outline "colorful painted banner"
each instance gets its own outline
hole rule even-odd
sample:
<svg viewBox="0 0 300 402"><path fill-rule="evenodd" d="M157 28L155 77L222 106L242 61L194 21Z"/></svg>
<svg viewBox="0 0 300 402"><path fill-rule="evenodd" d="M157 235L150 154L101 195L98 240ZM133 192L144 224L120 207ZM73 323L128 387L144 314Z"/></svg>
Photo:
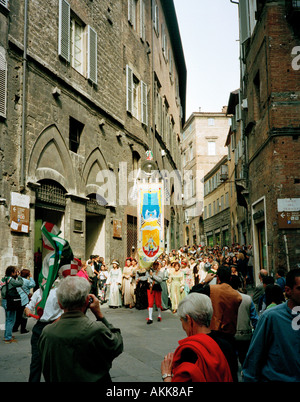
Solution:
<svg viewBox="0 0 300 402"><path fill-rule="evenodd" d="M138 183L138 199L137 203L138 209L138 217L137 221L138 227L138 247L139 263L141 267L147 269L151 267L153 263L164 252L164 219L163 196L163 183Z"/></svg>

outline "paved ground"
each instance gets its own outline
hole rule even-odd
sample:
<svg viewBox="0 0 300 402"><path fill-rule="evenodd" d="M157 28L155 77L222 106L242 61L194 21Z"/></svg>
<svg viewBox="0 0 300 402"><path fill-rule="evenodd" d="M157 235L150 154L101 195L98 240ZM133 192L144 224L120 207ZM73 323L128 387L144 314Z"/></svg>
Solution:
<svg viewBox="0 0 300 402"><path fill-rule="evenodd" d="M161 382L161 376L160 367L163 357L169 352L174 351L178 344L178 340L184 338L185 334L181 326L178 316L173 314L170 310L162 312L162 322L156 322L157 313L153 313L153 324L149 325L146 324L147 310L140 311L135 309L119 308L121 309L109 309L105 304L103 310L106 317L114 326L120 328L124 342L124 352L113 362L113 366L110 372L113 382ZM31 331L27 334L13 333L19 343L6 344L3 342L4 334L4 310L0 306L0 382L28 382L31 354L30 341L31 335ZM27 329L31 330L35 322L33 318L28 319Z"/></svg>
<svg viewBox="0 0 300 402"><path fill-rule="evenodd" d="M112 368L110 372L113 382L122 382L129 383L144 382L148 383L161 382L161 374L160 367L163 357L168 353L174 351L178 344L178 340L182 339L186 337L177 314L173 314L170 310L162 312L162 322L156 322L157 314L154 310L153 317L153 324L147 326L147 310L128 309L123 307L118 309L109 309L106 303L102 308L107 319L116 327L120 328L123 337L124 345L124 351L118 358L114 360ZM31 330L35 322L33 318L28 319L27 329L30 331L28 334L13 333L19 343L6 344L3 342L4 334L4 310L0 306L0 382L28 382L31 355L30 338L31 338Z"/></svg>

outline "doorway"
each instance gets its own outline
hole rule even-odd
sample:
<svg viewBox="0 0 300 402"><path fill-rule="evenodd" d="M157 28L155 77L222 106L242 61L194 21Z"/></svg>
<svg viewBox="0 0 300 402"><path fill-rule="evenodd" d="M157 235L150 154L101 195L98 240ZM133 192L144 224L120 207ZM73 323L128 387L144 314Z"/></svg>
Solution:
<svg viewBox="0 0 300 402"><path fill-rule="evenodd" d="M260 269L267 269L267 264L266 239L265 226L265 222L263 221L257 224L258 241L259 255L259 261Z"/></svg>
<svg viewBox="0 0 300 402"><path fill-rule="evenodd" d="M91 255L98 255L105 259L105 248L106 244L105 239L105 215L100 215L86 212L86 249L85 256L87 261Z"/></svg>

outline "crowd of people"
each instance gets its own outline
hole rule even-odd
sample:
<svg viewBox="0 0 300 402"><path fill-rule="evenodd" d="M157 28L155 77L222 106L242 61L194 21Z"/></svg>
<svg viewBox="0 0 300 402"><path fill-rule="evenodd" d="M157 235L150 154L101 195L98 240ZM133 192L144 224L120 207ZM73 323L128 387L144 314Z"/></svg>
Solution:
<svg viewBox="0 0 300 402"><path fill-rule="evenodd" d="M112 260L111 265L107 266L103 257L96 255L91 255L88 261L83 261L82 269L79 275L88 278L92 286L92 293L99 298L102 304L107 302L110 308L126 307L140 309L149 309L149 296L158 289L161 293L161 306L156 306L164 310L171 309L173 313L177 312L179 302L189 293L193 286L203 282L208 273L216 274L219 266L230 266L231 273L239 279L239 289L245 290L247 285L254 286L252 245L244 246L235 245L235 247L190 247L186 246L160 255L157 260L160 264L159 268L147 270L139 266L137 259L129 256L122 266L117 259ZM156 282L152 290L152 281ZM153 319L149 317L150 322ZM215 278L212 283L216 282Z"/></svg>
<svg viewBox="0 0 300 402"><path fill-rule="evenodd" d="M160 255L149 270L139 266L137 259L128 256L122 265L114 258L108 268L103 257L94 254L86 261L82 261L81 267L76 276L62 278L50 291L43 314L33 327L31 340L32 356L29 381L38 382L43 372L46 381L66 381L76 378L80 381L110 381L109 371L113 359L123 352L123 343L120 330L114 327L104 318L100 306L106 302L111 309L125 307L130 309L147 310L147 325L153 324L153 312L157 310L157 321L162 322L162 311L169 310L178 315L187 337L179 342L179 348L165 356L161 365L162 381L191 381L238 382L238 361L242 367L244 381L300 381L300 358L299 354L300 330L296 316L300 305L300 269L294 269L286 273L285 269L278 269L274 277L263 269L259 272L259 283L255 284L253 278L253 260L252 247L237 245L233 247L185 247ZM33 314L34 308L42 296L41 289L36 290L31 296L30 291L35 285L28 270L19 272L17 268L10 266L0 284L1 288L2 304L6 311L5 343L12 343L16 341L11 333L21 327L21 333L26 331L26 317ZM19 295L21 300L18 309L10 311L7 293L13 290L15 299ZM104 368L97 369L93 357L100 353L105 362ZM89 307L96 319L94 323L85 315ZM74 357L74 350L79 344L83 351ZM81 332L86 327L86 333Z"/></svg>

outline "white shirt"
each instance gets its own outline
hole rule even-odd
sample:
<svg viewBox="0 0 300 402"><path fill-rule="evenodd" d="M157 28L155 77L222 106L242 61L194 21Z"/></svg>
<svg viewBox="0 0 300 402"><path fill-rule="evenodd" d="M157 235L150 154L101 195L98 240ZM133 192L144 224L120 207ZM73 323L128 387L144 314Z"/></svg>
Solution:
<svg viewBox="0 0 300 402"><path fill-rule="evenodd" d="M56 294L56 288L54 288L50 290L47 300L46 301L46 302L43 314L40 319L41 322L46 322L53 321L60 317L62 315L63 311L59 306ZM33 294L30 301L26 306L28 308L35 314L35 309L36 305L42 298L42 293L41 289L37 289Z"/></svg>

